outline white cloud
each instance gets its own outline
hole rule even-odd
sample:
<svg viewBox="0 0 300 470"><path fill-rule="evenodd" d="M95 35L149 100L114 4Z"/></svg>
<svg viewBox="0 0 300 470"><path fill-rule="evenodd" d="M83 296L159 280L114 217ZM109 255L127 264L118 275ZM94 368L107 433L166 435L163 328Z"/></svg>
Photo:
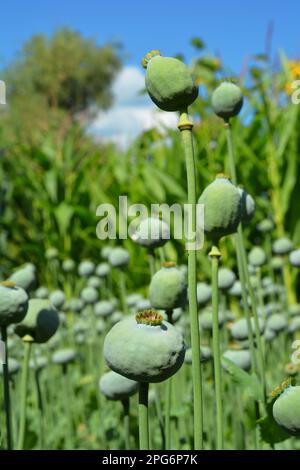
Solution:
<svg viewBox="0 0 300 470"><path fill-rule="evenodd" d="M129 66L123 69L117 78L113 86L113 91L115 98L114 106L106 112L100 112L91 127L91 132L98 137L108 140L112 140L122 147L126 147L132 140L138 136L140 132L154 127L159 128L167 127L176 128L177 122L177 118L176 113L171 113L159 111L149 98L147 94L140 94L144 89L144 75L137 67Z"/></svg>

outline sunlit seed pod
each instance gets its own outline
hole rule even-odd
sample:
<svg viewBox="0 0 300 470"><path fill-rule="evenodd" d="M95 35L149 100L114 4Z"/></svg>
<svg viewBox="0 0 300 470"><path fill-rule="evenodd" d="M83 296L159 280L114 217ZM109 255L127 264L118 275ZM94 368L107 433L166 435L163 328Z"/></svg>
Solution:
<svg viewBox="0 0 300 470"><path fill-rule="evenodd" d="M236 232L241 219L241 199L239 191L231 182L228 178L223 175L218 175L214 181L206 187L199 198L198 204L204 204L204 231L206 235L213 243L217 243L219 239L225 236Z"/></svg>
<svg viewBox="0 0 300 470"><path fill-rule="evenodd" d="M274 313L268 318L267 323L267 327L272 330L278 333L287 329L288 325L287 319L285 315L283 314L278 313Z"/></svg>
<svg viewBox="0 0 300 470"><path fill-rule="evenodd" d="M291 377L294 377L298 375L299 371L299 366L295 364L291 363L289 363L285 365L284 370L285 374L286 374Z"/></svg>
<svg viewBox="0 0 300 470"><path fill-rule="evenodd" d="M96 328L97 334L101 335L105 330L106 327L105 322L103 319L104 318L98 318L96 324Z"/></svg>
<svg viewBox="0 0 300 470"><path fill-rule="evenodd" d="M101 287L102 283L100 278L96 276L90 276L87 281L87 285L88 287L92 287L96 289L99 289Z"/></svg>
<svg viewBox="0 0 300 470"><path fill-rule="evenodd" d="M229 349L224 352L223 357L231 361L236 365L242 369L246 371L249 371L251 367L251 356L249 350L244 349L240 350L233 350ZM223 366L226 368L226 365Z"/></svg>
<svg viewBox="0 0 300 470"><path fill-rule="evenodd" d="M135 394L138 390L138 382L129 379L113 371L109 371L102 376L99 381L99 389L107 399L112 400L123 400L127 399Z"/></svg>
<svg viewBox="0 0 300 470"><path fill-rule="evenodd" d="M268 276L264 276L261 280L262 287L266 288L267 287L273 284L273 280L269 277Z"/></svg>
<svg viewBox="0 0 300 470"><path fill-rule="evenodd" d="M49 295L49 291L47 287L41 286L34 292L33 298L44 299L48 299Z"/></svg>
<svg viewBox="0 0 300 470"><path fill-rule="evenodd" d="M8 374L11 376L15 375L20 369L20 364L18 360L12 357L10 357L9 356L7 366L8 364ZM0 369L0 375L3 375L3 368L1 364Z"/></svg>
<svg viewBox="0 0 300 470"><path fill-rule="evenodd" d="M198 88L188 67L178 59L169 57L162 57L158 51L153 51L146 55L142 62L146 70L145 83L148 94L154 103L161 109L165 111L180 111L185 109L195 101L198 95Z"/></svg>
<svg viewBox="0 0 300 470"><path fill-rule="evenodd" d="M50 294L49 299L52 304L55 308L59 310L60 308L61 310L64 305L65 301L66 298L64 292L61 290L55 290Z"/></svg>
<svg viewBox="0 0 300 470"><path fill-rule="evenodd" d="M288 386L283 392L276 400L273 405L273 416L278 425L282 428L287 432L292 435L298 436L300 433L300 386Z"/></svg>
<svg viewBox="0 0 300 470"><path fill-rule="evenodd" d="M283 268L284 264L284 259L282 257L278 256L273 256L271 259L271 266L274 271L279 271Z"/></svg>
<svg viewBox="0 0 300 470"><path fill-rule="evenodd" d="M245 318L242 318L237 321L234 324L231 329L231 335L234 339L239 340L243 340L248 339L248 327L247 322ZM261 334L264 332L265 327L265 323L263 319L259 317L258 321L259 325L259 330ZM254 318L252 317L250 321L251 323L252 331L254 334L255 330Z"/></svg>
<svg viewBox="0 0 300 470"><path fill-rule="evenodd" d="M28 296L25 290L19 287L15 286L10 286L0 285L0 326L6 327L9 325L21 322L24 318L26 314L28 307Z"/></svg>
<svg viewBox="0 0 300 470"><path fill-rule="evenodd" d="M289 333L293 334L300 331L300 316L295 316L297 317L292 318L291 322L289 326Z"/></svg>
<svg viewBox="0 0 300 470"><path fill-rule="evenodd" d="M151 310L141 312L134 317L129 317L115 324L106 336L104 343L104 356L108 366L116 372L130 379L140 382L160 382L165 380L177 372L184 360L185 350L184 340L180 332L172 325L164 321L159 313Z"/></svg>
<svg viewBox="0 0 300 470"><path fill-rule="evenodd" d="M256 208L254 199L253 198L250 194L245 191L245 189L238 187L239 193L240 191L241 201L241 221L244 223L249 223L253 218L255 214L255 208Z"/></svg>
<svg viewBox="0 0 300 470"><path fill-rule="evenodd" d="M102 259L108 260L109 255L111 251L113 248L109 246L104 246L101 250L101 255Z"/></svg>
<svg viewBox="0 0 300 470"><path fill-rule="evenodd" d="M137 303L141 300L143 300L143 296L141 294L137 293L135 293L128 295L126 298L126 302L128 306L128 307L132 308L136 306Z"/></svg>
<svg viewBox="0 0 300 470"><path fill-rule="evenodd" d="M242 294L242 289L241 282L238 280L237 279L229 290L228 293L234 297L236 297L241 298Z"/></svg>
<svg viewBox="0 0 300 470"><path fill-rule="evenodd" d="M278 313L282 311L282 304L279 302L270 302L264 305L263 314L265 313L267 317L275 313Z"/></svg>
<svg viewBox="0 0 300 470"><path fill-rule="evenodd" d="M277 255L285 255L289 254L292 250L293 249L293 245L292 241L288 238L287 237L283 237L274 241L272 247L273 253Z"/></svg>
<svg viewBox="0 0 300 470"><path fill-rule="evenodd" d="M264 335L265 341L268 342L272 342L276 337L276 333L275 331L270 329L267 326L264 333Z"/></svg>
<svg viewBox="0 0 300 470"><path fill-rule="evenodd" d="M295 267L299 268L300 266L300 249L296 249L296 250L291 251L289 255L289 260L291 264Z"/></svg>
<svg viewBox="0 0 300 470"><path fill-rule="evenodd" d="M212 331L213 323L213 318L212 311L211 307L207 307L199 316L199 325L201 330L208 331ZM225 322L225 319L221 312L219 312L219 316L218 320L220 328Z"/></svg>
<svg viewBox="0 0 300 470"><path fill-rule="evenodd" d="M201 346L200 349L200 361L201 363L205 363L209 362L212 358L213 357L211 349L207 346ZM192 363L192 349L190 348L189 348L186 350L184 363L191 365Z"/></svg>
<svg viewBox="0 0 300 470"><path fill-rule="evenodd" d="M68 364L75 361L77 355L75 350L74 350L70 348L66 348L56 351L52 356L52 361L53 363L63 365Z"/></svg>
<svg viewBox="0 0 300 470"><path fill-rule="evenodd" d="M88 331L89 327L88 323L80 318L79 321L78 319L74 325L73 330L75 335L79 333L86 333L84 332Z"/></svg>
<svg viewBox="0 0 300 470"><path fill-rule="evenodd" d="M101 300L103 301L98 301L94 306L95 315L97 316L104 317L104 318L109 316L114 312L115 308L114 304L111 301L107 300Z"/></svg>
<svg viewBox="0 0 300 470"><path fill-rule="evenodd" d="M80 296L81 298L85 304L93 304L96 302L97 302L99 295L96 289L92 287L86 287L81 291Z"/></svg>
<svg viewBox="0 0 300 470"><path fill-rule="evenodd" d="M120 311L116 311L109 317L110 325L114 325L120 321L124 318L124 313Z"/></svg>
<svg viewBox="0 0 300 470"><path fill-rule="evenodd" d="M149 291L149 297L151 305L154 309L171 310L180 307L184 307L187 302L187 286L186 279L182 271L178 269L174 263L165 263L162 268L155 273L151 280Z"/></svg>
<svg viewBox="0 0 300 470"><path fill-rule="evenodd" d="M78 273L80 277L87 278L93 274L95 269L95 265L92 261L86 260L85 260L81 262L78 267Z"/></svg>
<svg viewBox="0 0 300 470"><path fill-rule="evenodd" d="M209 302L211 301L212 295L212 289L210 285L205 282L198 282L197 285L197 302L199 307L203 307L204 306Z"/></svg>
<svg viewBox="0 0 300 470"><path fill-rule="evenodd" d="M76 265L74 260L72 259L65 259L62 263L62 270L67 273L70 273L75 271L75 269Z"/></svg>
<svg viewBox="0 0 300 470"><path fill-rule="evenodd" d="M274 223L269 219L264 219L259 223L257 225L257 230L263 233L271 232L274 228Z"/></svg>
<svg viewBox="0 0 300 470"><path fill-rule="evenodd" d="M257 247L253 247L249 253L248 258L249 264L250 264L256 268L261 267L266 263L267 257L265 252L261 247L255 246Z"/></svg>
<svg viewBox="0 0 300 470"><path fill-rule="evenodd" d="M72 298L67 301L65 306L65 310L68 311L76 313L80 313L84 307L84 303L82 299L78 298Z"/></svg>
<svg viewBox="0 0 300 470"><path fill-rule="evenodd" d="M101 263L96 266L95 274L100 278L104 278L108 276L111 270L111 268L109 264L105 262Z"/></svg>
<svg viewBox="0 0 300 470"><path fill-rule="evenodd" d="M151 250L164 245L170 238L170 230L169 226L166 222L162 220L157 217L149 217L142 220L139 224L131 237L134 242Z"/></svg>
<svg viewBox="0 0 300 470"><path fill-rule="evenodd" d="M291 317L300 315L300 304L295 304L290 306L289 307L288 312Z"/></svg>
<svg viewBox="0 0 300 470"><path fill-rule="evenodd" d="M183 264L184 265L179 265L178 268L179 269L181 270L187 280L188 274L188 269L187 265Z"/></svg>
<svg viewBox="0 0 300 470"><path fill-rule="evenodd" d="M214 111L216 115L226 120L235 116L238 115L243 105L243 95L241 90L238 86L233 83L229 82L222 82L215 90L212 95L212 106Z"/></svg>
<svg viewBox="0 0 300 470"><path fill-rule="evenodd" d="M223 267L219 269L218 274L218 286L222 291L226 291L230 289L233 285L236 280L236 276L234 272L232 270Z"/></svg>
<svg viewBox="0 0 300 470"><path fill-rule="evenodd" d="M29 364L30 368L38 372L45 368L48 363L48 361L47 357L42 356L38 356L33 359L31 359Z"/></svg>
<svg viewBox="0 0 300 470"><path fill-rule="evenodd" d="M139 301L138 301L136 305L136 310L139 311L150 309L151 309L151 304L149 299L143 299Z"/></svg>
<svg viewBox="0 0 300 470"><path fill-rule="evenodd" d="M51 247L46 250L45 255L46 259L49 260L57 259L59 254L58 249L54 247Z"/></svg>
<svg viewBox="0 0 300 470"><path fill-rule="evenodd" d="M8 281L16 282L14 283L19 287L23 288L24 290L29 291L34 288L34 287L36 283L36 272L35 267L32 267L32 265L24 265L26 266L20 268L13 273L8 279Z"/></svg>
<svg viewBox="0 0 300 470"><path fill-rule="evenodd" d="M22 322L17 325L15 329L16 334L22 338L26 335L31 336L34 342L39 343L47 342L57 331L59 324L59 320L58 313L49 300L43 299L29 299L28 310L26 315Z"/></svg>
<svg viewBox="0 0 300 470"><path fill-rule="evenodd" d="M119 247L115 247L117 248L113 248L109 254L109 256L108 260L111 266L116 268L120 268L125 267L129 264L130 258L128 251L126 249Z"/></svg>

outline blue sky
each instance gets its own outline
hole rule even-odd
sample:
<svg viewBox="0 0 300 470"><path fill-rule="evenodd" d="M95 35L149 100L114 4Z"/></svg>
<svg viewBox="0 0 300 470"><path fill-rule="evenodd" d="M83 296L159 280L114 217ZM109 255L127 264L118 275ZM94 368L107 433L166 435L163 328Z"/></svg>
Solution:
<svg viewBox="0 0 300 470"><path fill-rule="evenodd" d="M147 2L142 0L71 0L42 0L4 1L1 6L0 49L0 69L11 61L21 48L22 44L34 34L39 33L51 34L58 28L64 26L72 27L88 37L93 37L102 44L113 40L123 42L124 50L123 55L126 68L124 76L119 78L119 85L128 89L128 99L132 101L132 106L149 107L150 105L146 98L140 98L136 104L136 94L143 80L143 73L140 67L140 61L143 55L152 49L160 49L164 55L172 55L181 52L189 61L193 55L193 50L189 43L192 36L199 36L205 41L208 51L219 54L227 66L238 73L246 60L253 54L264 52L268 25L273 22L272 49L274 54L280 48L285 49L287 55L293 58L300 58L299 15L300 11L299 0L252 0L245 2L238 0L215 1L191 0L186 1L172 0L151 0ZM117 96L116 103L120 105L122 98ZM107 135L111 133L111 129L102 130Z"/></svg>

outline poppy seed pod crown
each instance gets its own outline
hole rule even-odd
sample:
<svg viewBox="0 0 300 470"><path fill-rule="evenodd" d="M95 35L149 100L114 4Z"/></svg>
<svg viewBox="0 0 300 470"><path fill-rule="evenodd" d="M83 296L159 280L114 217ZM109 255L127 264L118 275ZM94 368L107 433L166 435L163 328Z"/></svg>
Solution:
<svg viewBox="0 0 300 470"><path fill-rule="evenodd" d="M198 87L195 83L188 67L182 62L176 58L162 57L159 51L152 51L146 55L142 61L142 65L146 70L145 84L149 95L153 102L161 109L165 111L179 111L185 109L195 101L198 95Z"/></svg>

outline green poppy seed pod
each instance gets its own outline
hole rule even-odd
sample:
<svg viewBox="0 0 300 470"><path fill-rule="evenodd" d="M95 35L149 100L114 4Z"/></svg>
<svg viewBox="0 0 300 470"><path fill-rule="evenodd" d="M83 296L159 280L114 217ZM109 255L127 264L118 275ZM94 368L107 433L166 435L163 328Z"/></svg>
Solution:
<svg viewBox="0 0 300 470"><path fill-rule="evenodd" d="M291 322L289 326L289 333L293 334L299 331L300 331L300 316L296 317L294 317Z"/></svg>
<svg viewBox="0 0 300 470"><path fill-rule="evenodd" d="M67 302L66 306L66 310L69 311L76 313L80 313L84 307L84 302L79 298L72 298Z"/></svg>
<svg viewBox="0 0 300 470"><path fill-rule="evenodd" d="M36 271L34 266L30 264L28 264L14 272L8 279L8 281L10 281L14 282L17 286L22 288L27 291L31 290L34 286L36 282Z"/></svg>
<svg viewBox="0 0 300 470"><path fill-rule="evenodd" d="M59 252L58 252L57 248L53 247L51 247L46 250L45 255L46 259L50 260L58 258L58 256Z"/></svg>
<svg viewBox="0 0 300 470"><path fill-rule="evenodd" d="M284 259L282 257L278 256L273 256L271 260L271 265L272 269L276 271L280 271L283 268L284 264Z"/></svg>
<svg viewBox="0 0 300 470"><path fill-rule="evenodd" d="M63 365L65 365L75 361L77 355L75 350L68 348L64 349L62 349L55 352L52 356L52 362L56 364Z"/></svg>
<svg viewBox="0 0 300 470"><path fill-rule="evenodd" d="M266 288L273 284L273 280L268 276L264 276L261 281L263 287Z"/></svg>
<svg viewBox="0 0 300 470"><path fill-rule="evenodd" d="M73 272L75 269L75 261L71 259L67 259L63 261L62 266L63 271L67 273Z"/></svg>
<svg viewBox="0 0 300 470"><path fill-rule="evenodd" d="M199 322L200 328L204 331L212 331L213 323L213 318L212 311L211 307L207 307L199 316ZM218 322L220 327L224 324L225 320L224 316L221 314L219 314Z"/></svg>
<svg viewBox="0 0 300 470"><path fill-rule="evenodd" d="M278 425L291 435L298 436L300 435L300 386L288 386L283 392L276 400L273 405L273 416Z"/></svg>
<svg viewBox="0 0 300 470"><path fill-rule="evenodd" d="M89 328L89 326L86 321L84 321L81 319L77 321L74 326L73 329L75 335L79 333L85 333Z"/></svg>
<svg viewBox="0 0 300 470"><path fill-rule="evenodd" d="M97 265L95 273L98 277L102 278L106 277L110 273L111 269L110 265L108 263L104 262Z"/></svg>
<svg viewBox="0 0 300 470"><path fill-rule="evenodd" d="M113 248L109 246L106 246L101 249L101 257L106 260L108 260L109 256L110 253Z"/></svg>
<svg viewBox="0 0 300 470"><path fill-rule="evenodd" d="M124 318L124 316L123 312L119 311L116 311L112 313L113 314L109 317L110 323L110 325L114 325L120 321Z"/></svg>
<svg viewBox="0 0 300 470"><path fill-rule="evenodd" d="M176 58L162 57L158 51L153 51L146 55L142 62L143 65L146 70L145 83L148 94L154 103L161 109L165 111L181 111L191 105L198 98L198 88L188 67L182 62Z"/></svg>
<svg viewBox="0 0 300 470"><path fill-rule="evenodd" d="M49 299L53 306L57 309L61 309L63 306L65 302L65 295L63 291L59 290L55 290L50 294Z"/></svg>
<svg viewBox="0 0 300 470"><path fill-rule="evenodd" d="M197 285L197 302L199 307L203 307L204 306L211 300L212 296L212 290L211 286L204 282L198 282Z"/></svg>
<svg viewBox="0 0 300 470"><path fill-rule="evenodd" d="M231 335L234 339L239 340L244 340L248 339L248 329L247 322L245 318L242 318L235 322L231 329ZM265 327L265 323L263 319L259 318L258 320L259 326L259 330L261 334L264 332ZM255 333L255 330L254 319L252 316L251 321L252 332Z"/></svg>
<svg viewBox="0 0 300 470"><path fill-rule="evenodd" d="M276 335L275 331L270 329L267 326L264 333L264 336L266 342L271 342L275 339Z"/></svg>
<svg viewBox="0 0 300 470"><path fill-rule="evenodd" d="M201 346L200 349L200 359L201 363L205 363L209 362L212 358L213 357L211 349L207 346ZM186 351L184 363L191 365L192 363L192 349L190 348L189 347Z"/></svg>
<svg viewBox="0 0 300 470"><path fill-rule="evenodd" d="M260 247L257 246L252 248L248 256L248 260L251 266L256 267L256 268L261 267L266 263L267 257L265 251Z"/></svg>
<svg viewBox="0 0 300 470"><path fill-rule="evenodd" d="M278 333L287 329L288 325L287 319L286 318L284 314L276 313L274 313L268 318L267 323L268 328Z"/></svg>
<svg viewBox="0 0 300 470"><path fill-rule="evenodd" d="M30 368L38 372L45 368L48 363L48 359L46 357L42 356L38 356L34 359L31 359L29 364Z"/></svg>
<svg viewBox="0 0 300 470"><path fill-rule="evenodd" d="M163 381L167 379L177 372L184 361L185 347L182 335L174 326L162 320L162 316L159 313L152 310L149 310L138 313L135 317L130 317L123 320L114 325L105 338L104 345L104 356L108 366L116 372L132 380L139 382L154 383Z"/></svg>
<svg viewBox="0 0 300 470"><path fill-rule="evenodd" d="M112 400L123 400L127 399L135 394L138 390L138 382L129 379L113 371L109 371L102 376L99 381L99 389L107 399Z"/></svg>
<svg viewBox="0 0 300 470"><path fill-rule="evenodd" d="M240 298L242 295L242 289L241 282L238 280L236 280L233 285L229 290L229 294L235 297L236 297Z"/></svg>
<svg viewBox="0 0 300 470"><path fill-rule="evenodd" d="M108 260L111 266L121 268L126 266L129 264L130 258L129 254L127 250L120 247L115 247L117 248L113 248L109 254L109 256Z"/></svg>
<svg viewBox="0 0 300 470"><path fill-rule="evenodd" d="M291 264L295 267L300 267L300 249L296 249L296 250L291 251L289 255L289 260Z"/></svg>
<svg viewBox="0 0 300 470"><path fill-rule="evenodd" d="M36 298L43 299L47 299L49 296L49 291L47 287L41 286L35 292L34 297Z"/></svg>
<svg viewBox="0 0 300 470"><path fill-rule="evenodd" d="M91 287L86 287L81 291L80 296L82 300L85 304L93 304L96 302L97 302L99 296L97 291L95 288Z"/></svg>
<svg viewBox="0 0 300 470"><path fill-rule="evenodd" d="M151 309L151 304L149 299L141 299L143 300L139 300L136 305L136 309L137 311L141 311Z"/></svg>
<svg viewBox="0 0 300 470"><path fill-rule="evenodd" d="M15 359L9 356L7 366L8 364L8 372L9 376L13 376L14 375L19 371L20 367L20 363ZM0 375L3 375L3 369L1 365L0 370Z"/></svg>
<svg viewBox="0 0 300 470"><path fill-rule="evenodd" d="M273 230L274 226L273 222L269 219L263 219L257 226L257 230L263 233L271 232Z"/></svg>
<svg viewBox="0 0 300 470"><path fill-rule="evenodd" d="M290 306L288 310L289 315L293 317L294 316L300 315L300 304L295 304L291 306Z"/></svg>
<svg viewBox="0 0 300 470"><path fill-rule="evenodd" d="M239 367L245 371L249 371L251 367L251 356L249 350L245 349L239 350L232 349L228 349L228 350L224 352L223 357L229 360ZM226 365L224 365L225 370L226 369Z"/></svg>
<svg viewBox="0 0 300 470"><path fill-rule="evenodd" d="M212 99L212 103L213 109L216 115L226 120L227 120L239 114L243 104L243 95L241 89L236 85L230 82L224 82L213 92Z"/></svg>
<svg viewBox="0 0 300 470"><path fill-rule="evenodd" d="M21 288L16 286L11 282L11 285L6 285L0 284L0 326L6 326L17 323L21 322L24 318L26 314L28 307L28 296L25 290ZM10 284L7 281L6 284Z"/></svg>
<svg viewBox="0 0 300 470"><path fill-rule="evenodd" d="M133 234L131 238L134 242L151 250L164 245L170 238L170 229L168 224L164 221L156 217L150 217L141 221Z"/></svg>
<svg viewBox="0 0 300 470"><path fill-rule="evenodd" d="M238 190L225 175L218 175L214 181L205 188L198 201L199 204L204 204L204 230L207 236L216 244L222 237L236 232L238 225L241 220L241 198Z"/></svg>
<svg viewBox="0 0 300 470"><path fill-rule="evenodd" d="M115 307L113 303L111 301L107 300L102 300L104 301L98 301L94 306L95 315L98 316L106 318L107 317L111 315L114 311Z"/></svg>
<svg viewBox="0 0 300 470"><path fill-rule="evenodd" d="M248 223L251 221L255 214L255 208L256 208L254 199L253 198L250 194L245 191L246 190L238 186L238 190L240 194L241 198L241 221L244 223Z"/></svg>
<svg viewBox="0 0 300 470"><path fill-rule="evenodd" d="M92 276L88 278L87 285L88 287L92 287L96 289L98 289L100 288L102 284L101 279L98 279L100 278L96 276Z"/></svg>
<svg viewBox="0 0 300 470"><path fill-rule="evenodd" d="M22 322L17 325L15 329L16 334L22 338L27 335L31 336L36 343L42 343L46 342L54 335L58 328L59 324L59 320L58 313L49 300L43 299L29 299L28 310L26 315Z"/></svg>
<svg viewBox="0 0 300 470"><path fill-rule="evenodd" d="M187 286L186 279L181 270L176 267L175 263L164 263L163 267L155 273L151 280L149 291L149 297L151 305L154 309L168 310L172 310L178 307L184 307L187 302Z"/></svg>
<svg viewBox="0 0 300 470"><path fill-rule="evenodd" d="M129 294L126 298L126 304L131 308L135 307L137 303L141 300L143 300L143 296L142 295L137 293L132 293L134 294Z"/></svg>
<svg viewBox="0 0 300 470"><path fill-rule="evenodd" d="M85 260L81 262L78 267L78 273L80 277L88 278L88 277L92 275L95 269L95 266L93 262L88 260Z"/></svg>
<svg viewBox="0 0 300 470"><path fill-rule="evenodd" d="M273 252L277 255L285 255L290 253L290 250L291 252L293 248L293 244L291 240L286 237L282 237L274 241L272 248Z"/></svg>
<svg viewBox="0 0 300 470"><path fill-rule="evenodd" d="M234 272L231 270L227 268L220 268L218 272L218 283L219 289L223 290L221 291L226 291L230 289L233 285L236 280L236 276Z"/></svg>
<svg viewBox="0 0 300 470"><path fill-rule="evenodd" d="M105 328L106 326L104 321L103 318L99 318L97 321L96 326L97 334L101 335L105 330Z"/></svg>
<svg viewBox="0 0 300 470"><path fill-rule="evenodd" d="M274 313L278 313L282 311L282 304L278 302L270 302L266 304L264 309L267 316L268 316Z"/></svg>

